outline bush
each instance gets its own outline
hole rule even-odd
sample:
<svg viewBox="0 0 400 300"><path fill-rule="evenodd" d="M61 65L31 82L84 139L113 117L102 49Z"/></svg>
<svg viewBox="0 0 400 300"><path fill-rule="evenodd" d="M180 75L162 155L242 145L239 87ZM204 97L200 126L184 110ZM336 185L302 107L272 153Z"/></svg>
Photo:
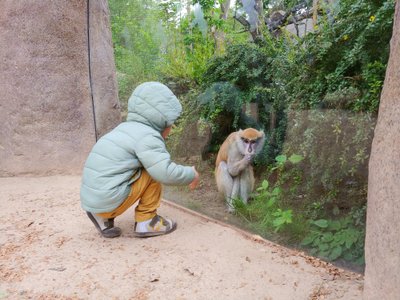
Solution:
<svg viewBox="0 0 400 300"><path fill-rule="evenodd" d="M307 35L298 45L298 55L291 64L287 59L287 73L293 76L285 77L280 76L289 98L289 102L294 107L302 109L332 107L332 103L325 101L327 95L340 91L353 90L353 98L341 103L341 107L333 107L360 111L377 112L380 93L382 86L389 54L389 43L392 33L394 6L394 0L382 1L363 0L353 1L346 0L340 2L337 10L330 13L334 20L333 23L328 17L321 18L315 31Z"/></svg>
<svg viewBox="0 0 400 300"><path fill-rule="evenodd" d="M203 92L199 99L202 116L212 123L213 133L212 144L217 146L221 144L228 134L241 128L253 127L265 130L267 137L267 141L260 156L259 162L265 165L279 152L277 140L283 137L285 122L283 107L280 103L275 103L271 93L271 74L269 68L271 60L264 49L254 44L232 44L227 47L225 54L210 61L203 76L202 83ZM255 112L249 114L245 109L252 103L256 108Z"/></svg>
<svg viewBox="0 0 400 300"><path fill-rule="evenodd" d="M279 183L289 187L286 194L287 202L293 205L297 203L307 211L313 203L318 202L325 211L331 212L336 208L347 210L352 207L359 207L365 204L367 187L369 154L372 142L375 119L370 113L353 113L348 111L328 109L329 110L291 111L289 115L290 122L288 126L287 136L284 146L284 153L298 153L304 157L300 168L293 170L289 168L285 170L288 175L281 174L278 179ZM297 177L297 182L293 182L292 175L295 170Z"/></svg>

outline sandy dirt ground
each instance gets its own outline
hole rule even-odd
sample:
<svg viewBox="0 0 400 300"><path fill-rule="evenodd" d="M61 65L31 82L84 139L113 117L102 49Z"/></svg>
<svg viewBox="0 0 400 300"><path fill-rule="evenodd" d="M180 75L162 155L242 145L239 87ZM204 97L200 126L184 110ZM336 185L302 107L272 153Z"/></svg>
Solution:
<svg viewBox="0 0 400 300"><path fill-rule="evenodd" d="M178 206L165 200L159 209L160 214L175 219L178 223L178 229L169 235L146 239L133 238L133 209L116 219L116 224L124 231L120 238L110 240L102 238L80 208L79 195L80 176L54 176L35 178L0 178L0 299L240 299L342 299L349 300L362 298L363 279L361 275L343 270L299 252L287 249L248 233Z"/></svg>

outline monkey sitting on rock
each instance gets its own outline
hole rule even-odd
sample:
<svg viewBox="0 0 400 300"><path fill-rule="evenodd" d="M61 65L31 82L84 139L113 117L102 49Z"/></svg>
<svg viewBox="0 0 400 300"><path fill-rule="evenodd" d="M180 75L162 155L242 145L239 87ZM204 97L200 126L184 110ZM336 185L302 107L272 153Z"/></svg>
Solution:
<svg viewBox="0 0 400 300"><path fill-rule="evenodd" d="M224 195L227 203L229 212L234 212L233 199L240 198L246 205L250 195L254 188L254 174L251 162L257 153L261 151L265 140L265 135L263 131L259 131L253 128L247 128L247 129L234 132L229 135L221 146L217 156L216 163L215 175L218 191Z"/></svg>

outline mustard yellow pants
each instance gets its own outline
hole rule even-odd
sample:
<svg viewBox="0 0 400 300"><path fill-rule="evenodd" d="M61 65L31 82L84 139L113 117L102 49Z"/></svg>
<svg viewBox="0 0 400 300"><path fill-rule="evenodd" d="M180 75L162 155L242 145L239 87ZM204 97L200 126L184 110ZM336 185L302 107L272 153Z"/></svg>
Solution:
<svg viewBox="0 0 400 300"><path fill-rule="evenodd" d="M132 184L130 194L119 207L118 206L114 211L105 213L97 214L103 218L115 218L123 213L134 204L139 201L137 206L135 209L135 221L140 222L148 220L152 218L156 215L157 209L160 205L162 189L162 185L158 182L151 178L147 171L143 169L140 177Z"/></svg>

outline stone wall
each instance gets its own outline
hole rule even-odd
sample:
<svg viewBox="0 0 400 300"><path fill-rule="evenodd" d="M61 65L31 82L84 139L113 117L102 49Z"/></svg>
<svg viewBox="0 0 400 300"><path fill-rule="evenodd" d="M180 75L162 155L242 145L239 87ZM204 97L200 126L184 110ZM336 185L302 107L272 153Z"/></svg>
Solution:
<svg viewBox="0 0 400 300"><path fill-rule="evenodd" d="M109 21L108 5L106 0L88 2L79 0L40 1L28 0L15 1L4 0L0 2L0 83L0 176L61 174L59 173L79 173L88 153L96 140L96 136L100 136L120 122L120 115ZM90 40L88 48L88 31Z"/></svg>
<svg viewBox="0 0 400 300"><path fill-rule="evenodd" d="M400 291L400 190L400 58L400 4L397 0L390 55L379 109L378 120L376 125L369 166L368 197L366 244L365 252L366 256L366 262L364 298L374 300L399 299Z"/></svg>

